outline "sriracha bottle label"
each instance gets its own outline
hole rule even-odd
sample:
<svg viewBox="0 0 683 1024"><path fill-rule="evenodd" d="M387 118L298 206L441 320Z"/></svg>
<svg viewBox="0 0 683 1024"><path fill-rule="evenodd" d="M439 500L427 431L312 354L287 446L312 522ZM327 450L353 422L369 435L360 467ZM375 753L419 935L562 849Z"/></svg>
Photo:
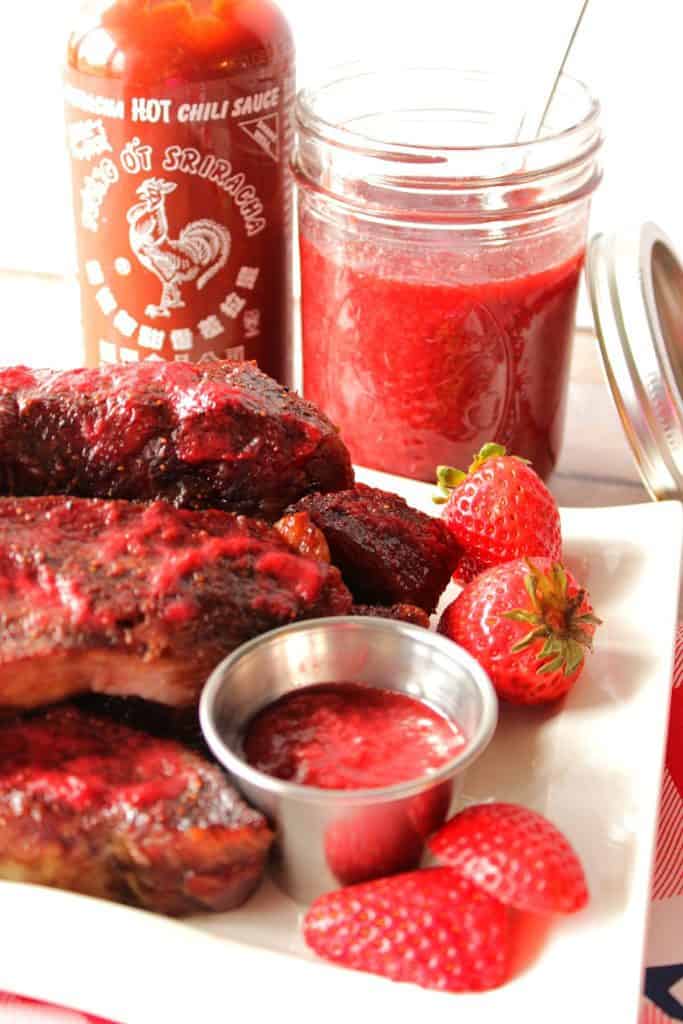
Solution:
<svg viewBox="0 0 683 1024"><path fill-rule="evenodd" d="M197 360L208 354L240 360L255 359L264 371L287 383L289 342L288 305L291 234L290 113L294 81L269 80L263 73L209 81L178 83L160 92L160 86L127 86L118 81L92 77L69 69L66 73L67 140L72 168L87 365L150 359Z"/></svg>

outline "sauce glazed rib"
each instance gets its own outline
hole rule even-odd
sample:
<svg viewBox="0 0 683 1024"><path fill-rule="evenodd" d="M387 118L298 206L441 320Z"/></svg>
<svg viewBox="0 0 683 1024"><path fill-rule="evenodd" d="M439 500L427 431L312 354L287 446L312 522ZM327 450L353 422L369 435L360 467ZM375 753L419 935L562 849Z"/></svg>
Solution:
<svg viewBox="0 0 683 1024"><path fill-rule="evenodd" d="M0 708L34 708L90 691L123 696L137 696L175 706L193 705L212 668L233 649L252 637L295 620L350 612L352 600L335 566L296 554L268 524L214 510L179 510L162 501L148 505L53 496L44 498L0 499L0 628L4 637L0 652Z"/></svg>
<svg viewBox="0 0 683 1024"><path fill-rule="evenodd" d="M219 769L175 742L160 739L66 706L23 720L0 724L0 877L63 888L102 898L113 899L171 915L226 910L241 904L260 882L273 836L263 816L245 804Z"/></svg>
<svg viewBox="0 0 683 1024"><path fill-rule="evenodd" d="M185 508L214 508L274 520L292 502L311 492L340 490L354 483L350 457L335 427L322 413L248 363L209 361L197 364L153 362L66 371L34 370L23 367L0 369L0 493L19 496L51 494L143 501L163 499Z"/></svg>

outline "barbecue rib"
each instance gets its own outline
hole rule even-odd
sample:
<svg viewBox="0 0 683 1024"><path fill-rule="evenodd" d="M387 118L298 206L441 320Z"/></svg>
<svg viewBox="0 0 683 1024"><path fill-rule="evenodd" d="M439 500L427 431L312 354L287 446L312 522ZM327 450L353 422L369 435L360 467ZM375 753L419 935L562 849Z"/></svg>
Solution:
<svg viewBox="0 0 683 1024"><path fill-rule="evenodd" d="M65 706L28 720L0 724L0 877L63 888L131 904L171 915L231 909L246 900L261 878L273 836L261 814L245 805L220 770L176 743L165 741Z"/></svg>
<svg viewBox="0 0 683 1024"><path fill-rule="evenodd" d="M267 524L217 511L180 511L162 501L149 505L56 497L0 500L0 707L33 708L86 691L139 696L173 705L193 703L214 664L242 642L269 629L298 619L348 613L352 600L335 567L299 555Z"/></svg>
<svg viewBox="0 0 683 1024"><path fill-rule="evenodd" d="M353 485L353 473L348 453L334 426L314 407L261 373L253 363L213 362L195 364L152 362L64 372L18 368L0 369L0 493L21 496L56 494L136 500L165 499L180 507L199 508L212 507L273 520L287 505L310 492L339 490Z"/></svg>
<svg viewBox="0 0 683 1024"><path fill-rule="evenodd" d="M459 548L442 521L412 508L397 495L359 484L354 489L331 494L306 496L286 514L305 512L327 538L333 564L339 568L357 603L378 605L411 604L432 614L449 580L459 555Z"/></svg>

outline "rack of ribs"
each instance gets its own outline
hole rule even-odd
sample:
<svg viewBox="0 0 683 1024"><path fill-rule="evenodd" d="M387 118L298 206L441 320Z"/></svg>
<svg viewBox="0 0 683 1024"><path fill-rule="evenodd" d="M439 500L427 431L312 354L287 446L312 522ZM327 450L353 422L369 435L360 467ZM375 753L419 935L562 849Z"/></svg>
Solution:
<svg viewBox="0 0 683 1024"><path fill-rule="evenodd" d="M255 364L219 361L194 364L154 362L67 371L33 370L22 367L0 369L0 494L22 496L53 494L142 501L165 499L182 508L215 508L274 520L287 505L308 493L341 490L354 484L350 457L335 427L320 411L258 370Z"/></svg>
<svg viewBox="0 0 683 1024"><path fill-rule="evenodd" d="M284 521L289 521L304 512L326 539L333 564L338 567L356 602L362 605L412 605L432 614L448 583L459 556L459 548L441 519L429 516L411 507L397 495L358 483L355 488L331 494L316 494L305 497L289 510Z"/></svg>
<svg viewBox="0 0 683 1024"><path fill-rule="evenodd" d="M262 815L245 804L220 770L180 745L65 706L31 718L0 724L0 877L63 888L174 915L230 909L242 903L260 882L273 836Z"/></svg>
<svg viewBox="0 0 683 1024"><path fill-rule="evenodd" d="M90 691L140 697L176 706L195 703L210 671L228 653L250 638L293 620L349 613L353 601L335 566L300 555L268 524L216 510L179 510L164 502L142 504L51 496L42 498L0 499L0 708L30 709Z"/></svg>

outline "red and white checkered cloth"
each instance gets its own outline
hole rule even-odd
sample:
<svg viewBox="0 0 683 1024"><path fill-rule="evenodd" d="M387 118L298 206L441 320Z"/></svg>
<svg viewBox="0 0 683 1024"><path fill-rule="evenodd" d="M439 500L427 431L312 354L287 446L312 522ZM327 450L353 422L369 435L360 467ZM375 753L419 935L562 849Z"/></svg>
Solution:
<svg viewBox="0 0 683 1024"><path fill-rule="evenodd" d="M658 842L652 888L652 900L647 945L645 991L639 1024L669 1024L673 1021L683 1021L683 623L677 633L669 733L661 798ZM101 1019L73 1011L52 1007L0 993L0 1024L109 1024Z"/></svg>
<svg viewBox="0 0 683 1024"><path fill-rule="evenodd" d="M661 795L658 840L652 889L652 898L646 960L645 993L641 1015L640 1024L663 1024L683 1020L683 624L677 633L668 741Z"/></svg>

